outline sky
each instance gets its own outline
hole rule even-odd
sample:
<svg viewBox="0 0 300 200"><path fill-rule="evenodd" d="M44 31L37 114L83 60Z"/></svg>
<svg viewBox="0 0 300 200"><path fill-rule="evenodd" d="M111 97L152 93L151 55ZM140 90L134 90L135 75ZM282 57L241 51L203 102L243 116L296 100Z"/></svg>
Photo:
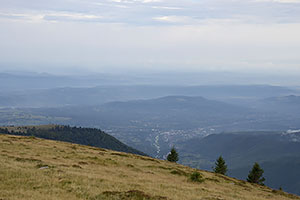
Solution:
<svg viewBox="0 0 300 200"><path fill-rule="evenodd" d="M103 72L126 71L160 71L213 71L244 72L284 74L300 74L300 0L50 0L0 0L0 70L30 70L44 72L52 72L56 70Z"/></svg>

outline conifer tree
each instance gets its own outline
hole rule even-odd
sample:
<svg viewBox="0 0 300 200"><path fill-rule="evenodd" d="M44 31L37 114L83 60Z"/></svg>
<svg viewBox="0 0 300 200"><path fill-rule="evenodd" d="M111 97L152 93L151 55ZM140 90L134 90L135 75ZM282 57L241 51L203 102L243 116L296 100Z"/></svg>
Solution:
<svg viewBox="0 0 300 200"><path fill-rule="evenodd" d="M259 165L256 161L255 164L254 164L252 169L249 173L247 180L248 182L252 183L261 184L259 185L264 185L265 178L263 177L262 176L264 172L264 171Z"/></svg>
<svg viewBox="0 0 300 200"><path fill-rule="evenodd" d="M227 171L227 166L224 159L223 159L221 155L217 160L215 164L214 172L217 173L221 174L226 175Z"/></svg>
<svg viewBox="0 0 300 200"><path fill-rule="evenodd" d="M173 146L170 152L167 157L167 160L171 162L177 162L179 160L177 151L176 150Z"/></svg>

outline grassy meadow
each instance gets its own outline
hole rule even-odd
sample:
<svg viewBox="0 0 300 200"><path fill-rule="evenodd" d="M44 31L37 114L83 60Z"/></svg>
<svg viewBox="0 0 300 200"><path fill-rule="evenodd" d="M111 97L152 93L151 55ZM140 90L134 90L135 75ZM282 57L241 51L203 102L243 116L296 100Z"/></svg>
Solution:
<svg viewBox="0 0 300 200"><path fill-rule="evenodd" d="M162 199L185 200L195 200L199 199L208 200L230 200L247 199L251 200L262 199L276 200L295 199L300 199L299 197L266 187L248 183L243 181L205 171L197 170L202 176L198 181L191 181L190 177L196 170L191 168L174 163L142 156L117 152L98 148L62 142L40 139L33 137L27 137L7 135L0 134L0 200L13 200L26 199L35 200L62 199L115 200L123 199L146 200L158 200Z"/></svg>

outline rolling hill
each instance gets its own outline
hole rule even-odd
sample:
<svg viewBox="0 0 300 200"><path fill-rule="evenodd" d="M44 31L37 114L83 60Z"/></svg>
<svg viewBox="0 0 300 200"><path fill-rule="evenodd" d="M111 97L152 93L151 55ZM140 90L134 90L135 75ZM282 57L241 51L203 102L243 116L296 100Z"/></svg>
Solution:
<svg viewBox="0 0 300 200"><path fill-rule="evenodd" d="M105 149L68 143L29 137L8 135L0 134L0 157L1 161L0 166L0 199L8 199L12 200L21 199L41 200L46 199L64 199L113 200L129 199L138 200L142 199L149 200L181 200L204 199L219 200L223 199L230 200L242 199L249 200L265 199L274 200L300 199L299 197L277 190L273 190L267 187L249 183L225 176L216 174L209 172L197 170L174 163L133 154L122 153ZM189 178L196 170L200 175L200 179L193 181Z"/></svg>
<svg viewBox="0 0 300 200"><path fill-rule="evenodd" d="M56 125L42 125L40 126L26 126L0 127L0 133L1 133L26 136L30 136L48 139L60 141L70 142L78 144L87 145L97 147L105 148L118 151L142 155L147 155L142 152L132 148L126 145L115 138L98 129L90 128L72 127L68 126Z"/></svg>
<svg viewBox="0 0 300 200"><path fill-rule="evenodd" d="M288 95L290 96L282 96L266 98L262 100L259 101L257 105L257 108L262 110L273 111L287 115L293 116L293 118L298 118L299 120L300 114L300 110L299 112L300 104L300 96L292 95Z"/></svg>

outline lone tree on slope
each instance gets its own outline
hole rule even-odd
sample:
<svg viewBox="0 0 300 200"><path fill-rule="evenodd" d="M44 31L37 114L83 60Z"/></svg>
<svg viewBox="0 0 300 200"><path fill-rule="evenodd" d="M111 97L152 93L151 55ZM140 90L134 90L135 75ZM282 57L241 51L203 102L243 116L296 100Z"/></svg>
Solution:
<svg viewBox="0 0 300 200"><path fill-rule="evenodd" d="M215 164L214 171L216 173L217 173L221 174L226 175L227 171L227 166L224 159L223 159L221 155L217 160Z"/></svg>
<svg viewBox="0 0 300 200"><path fill-rule="evenodd" d="M177 162L179 160L177 151L176 150L173 146L170 152L167 157L167 160L171 162Z"/></svg>
<svg viewBox="0 0 300 200"><path fill-rule="evenodd" d="M264 185L265 178L263 177L262 176L264 172L264 171L259 165L256 161L255 164L254 164L252 169L249 173L247 180L248 182L252 183L261 184L259 185Z"/></svg>

